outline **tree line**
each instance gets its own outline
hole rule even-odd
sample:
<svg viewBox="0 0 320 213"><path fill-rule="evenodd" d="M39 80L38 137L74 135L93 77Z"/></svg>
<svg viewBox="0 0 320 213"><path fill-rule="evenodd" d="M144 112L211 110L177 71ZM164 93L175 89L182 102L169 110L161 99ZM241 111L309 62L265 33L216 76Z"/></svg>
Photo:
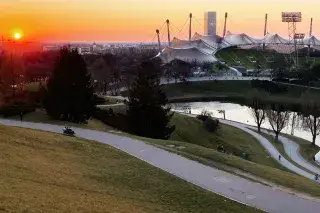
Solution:
<svg viewBox="0 0 320 213"><path fill-rule="evenodd" d="M307 92L303 97L304 103L299 112L290 112L284 104L269 104L264 101L265 95L259 94L253 97L252 101L249 105L251 108L251 113L257 126L258 132L262 131L261 130L261 126L267 119L275 135L275 139L278 140L279 135L284 128L288 125L290 121L290 117L292 117L292 124L291 128L295 128L297 126L305 130L310 132L312 136L312 143L315 147L316 138L320 133L320 100ZM297 117L301 122L297 122Z"/></svg>

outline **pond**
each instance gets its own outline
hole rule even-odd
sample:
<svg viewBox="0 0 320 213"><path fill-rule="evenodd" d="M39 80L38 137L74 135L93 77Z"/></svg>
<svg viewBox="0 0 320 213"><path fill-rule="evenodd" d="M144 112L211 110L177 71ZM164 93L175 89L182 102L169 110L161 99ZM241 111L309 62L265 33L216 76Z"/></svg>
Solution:
<svg viewBox="0 0 320 213"><path fill-rule="evenodd" d="M210 102L190 102L188 103L179 103L171 104L172 110L180 112L187 112L188 109L191 109L191 114L200 114L204 110L211 112L213 117L223 118L223 114L218 113L219 110L225 110L226 119L239 122L244 123L255 126L254 118L251 113L251 111L249 107L236 104L232 103ZM305 139L311 142L312 138L311 133L300 128L295 127L294 130L294 135ZM291 134L291 117L288 126L281 132L284 133ZM263 128L271 129L270 123L266 120L262 125ZM316 144L320 147L320 135L317 139Z"/></svg>

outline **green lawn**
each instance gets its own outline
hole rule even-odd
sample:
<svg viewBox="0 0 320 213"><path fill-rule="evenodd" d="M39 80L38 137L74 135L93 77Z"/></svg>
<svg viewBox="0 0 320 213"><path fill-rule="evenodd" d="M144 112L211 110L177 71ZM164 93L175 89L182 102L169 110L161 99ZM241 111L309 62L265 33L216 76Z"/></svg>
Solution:
<svg viewBox="0 0 320 213"><path fill-rule="evenodd" d="M275 159L270 158L268 153L263 147L254 137L247 133L237 128L224 124L220 124L220 128L214 133L210 133L205 129L201 120L187 116L175 113L172 119L172 124L176 125L176 129L171 136L169 140L185 142L198 145L216 150L218 145L223 145L225 149L229 152L231 152L235 155L240 156L244 152L249 154L249 160L256 163L277 168L283 169L283 167L274 160Z"/></svg>
<svg viewBox="0 0 320 213"><path fill-rule="evenodd" d="M0 212L133 212L211 212L228 213L235 212L239 213L260 212L255 209L235 202L200 188L171 175L144 162L106 145L77 138L26 129L0 126L0 175Z"/></svg>
<svg viewBox="0 0 320 213"><path fill-rule="evenodd" d="M280 153L283 157L284 157L294 165L301 169L310 173L312 173L312 172L305 168L301 166L292 160L291 160L290 156L286 155L288 154L286 153L283 145L280 141L276 141L274 137L268 134L262 132L258 133L256 130L256 132L264 137L270 141L268 142L271 142Z"/></svg>
<svg viewBox="0 0 320 213"><path fill-rule="evenodd" d="M306 178L295 174L288 171L284 168L281 169L263 165L253 162L231 155L221 153L213 149L208 148L201 146L189 143L177 141L159 140L153 139L134 136L129 136L149 143L178 154L187 158L198 161L206 165L216 167L222 170L227 170L225 171L231 172L239 170L243 172L251 174L278 185L290 188L298 192L309 194L316 197L320 197L320 185L312 180Z"/></svg>

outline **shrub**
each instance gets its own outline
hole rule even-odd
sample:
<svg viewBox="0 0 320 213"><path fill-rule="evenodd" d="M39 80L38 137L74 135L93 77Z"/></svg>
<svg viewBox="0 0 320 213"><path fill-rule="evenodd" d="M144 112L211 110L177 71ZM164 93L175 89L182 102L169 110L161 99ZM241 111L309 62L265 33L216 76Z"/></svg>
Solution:
<svg viewBox="0 0 320 213"><path fill-rule="evenodd" d="M218 119L214 119L210 117L208 117L203 123L207 131L211 132L215 132L218 129L219 125L219 121Z"/></svg>
<svg viewBox="0 0 320 213"><path fill-rule="evenodd" d="M205 110L202 110L201 114L196 116L196 118L203 121L203 122L209 118L211 117L212 113L207 110L203 109Z"/></svg>

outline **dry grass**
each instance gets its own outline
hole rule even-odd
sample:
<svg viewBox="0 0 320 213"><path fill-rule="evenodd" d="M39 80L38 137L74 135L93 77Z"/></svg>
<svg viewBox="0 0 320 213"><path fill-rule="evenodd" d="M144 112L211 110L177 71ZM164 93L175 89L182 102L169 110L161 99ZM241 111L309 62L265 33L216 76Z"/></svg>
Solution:
<svg viewBox="0 0 320 213"><path fill-rule="evenodd" d="M142 212L236 212L259 212L254 209L234 202L195 186L164 172L109 146L72 137L68 137L61 135L18 128L0 126L0 175L0 211L9 212Z"/></svg>

